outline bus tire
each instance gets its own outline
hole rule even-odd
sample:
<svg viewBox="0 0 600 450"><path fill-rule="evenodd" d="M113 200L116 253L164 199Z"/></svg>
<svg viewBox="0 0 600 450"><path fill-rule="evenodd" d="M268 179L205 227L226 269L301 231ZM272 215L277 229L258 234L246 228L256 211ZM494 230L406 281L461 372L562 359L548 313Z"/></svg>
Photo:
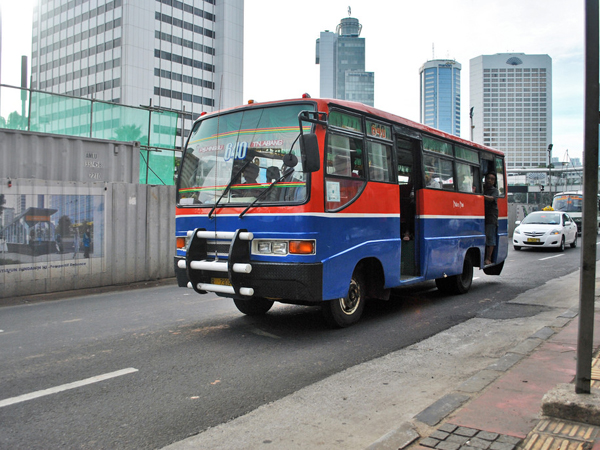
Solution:
<svg viewBox="0 0 600 450"><path fill-rule="evenodd" d="M242 300L234 299L234 303L239 311L246 315L253 316L264 315L270 310L274 303L274 301L269 300L265 298L258 297L254 297L247 300Z"/></svg>
<svg viewBox="0 0 600 450"><path fill-rule="evenodd" d="M347 327L357 322L360 318L364 309L365 299L365 285L362 277L356 270L351 279L350 285L346 296L338 299L325 301L322 306L322 313L328 325L333 328L342 328Z"/></svg>
<svg viewBox="0 0 600 450"><path fill-rule="evenodd" d="M473 265L470 258L466 257L463 264L463 272L460 274L447 277L435 279L436 287L441 291L448 294L463 294L468 292L472 284L473 274Z"/></svg>

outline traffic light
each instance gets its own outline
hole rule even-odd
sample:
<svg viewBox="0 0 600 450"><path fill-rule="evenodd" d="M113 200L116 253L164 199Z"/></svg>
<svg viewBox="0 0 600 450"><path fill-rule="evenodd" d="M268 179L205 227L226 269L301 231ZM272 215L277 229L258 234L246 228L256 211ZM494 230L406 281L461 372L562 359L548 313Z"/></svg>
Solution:
<svg viewBox="0 0 600 450"><path fill-rule="evenodd" d="M544 192L544 187L545 189L544 185L541 185L540 187L540 191L543 192Z"/></svg>

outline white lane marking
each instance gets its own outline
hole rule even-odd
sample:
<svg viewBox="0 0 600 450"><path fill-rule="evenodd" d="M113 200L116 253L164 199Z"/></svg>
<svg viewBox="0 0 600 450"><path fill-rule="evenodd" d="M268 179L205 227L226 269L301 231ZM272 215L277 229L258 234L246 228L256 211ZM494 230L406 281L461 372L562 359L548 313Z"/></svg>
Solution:
<svg viewBox="0 0 600 450"><path fill-rule="evenodd" d="M63 323L68 323L77 322L82 320L84 319L79 318L78 319L74 319L68 320L63 321Z"/></svg>
<svg viewBox="0 0 600 450"><path fill-rule="evenodd" d="M47 389L30 393L0 401L0 408L14 404L30 400L68 390L99 382L138 371L138 369L132 368L129 368L97 376Z"/></svg>
<svg viewBox="0 0 600 450"><path fill-rule="evenodd" d="M564 256L564 254L559 254L561 255L557 255L549 257L538 259L541 261L554 258Z"/></svg>

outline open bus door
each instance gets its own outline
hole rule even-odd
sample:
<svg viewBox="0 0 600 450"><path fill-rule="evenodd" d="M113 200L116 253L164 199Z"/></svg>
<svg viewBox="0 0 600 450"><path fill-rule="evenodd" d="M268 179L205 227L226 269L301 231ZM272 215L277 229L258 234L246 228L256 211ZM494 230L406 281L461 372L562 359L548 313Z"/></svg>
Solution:
<svg viewBox="0 0 600 450"><path fill-rule="evenodd" d="M485 174L492 173L495 175L496 181L495 187L497 188L501 197L505 196L505 190L504 163L500 157L485 154L481 154L481 174L482 192L485 192ZM504 254L499 262L499 260L501 245L501 234L506 235L505 230L501 230L500 221L499 221L496 233L496 244L491 258L493 265L483 268L484 273L488 275L499 275L503 268L505 255ZM485 236L485 227L482 232Z"/></svg>
<svg viewBox="0 0 600 450"><path fill-rule="evenodd" d="M415 191L415 183L419 170L418 157L420 146L420 140L404 135L396 134L397 175L400 192L400 222L401 228L400 232L402 240L401 247L401 278L405 279L420 276L419 253L419 245L417 219L416 213L417 209L417 197Z"/></svg>

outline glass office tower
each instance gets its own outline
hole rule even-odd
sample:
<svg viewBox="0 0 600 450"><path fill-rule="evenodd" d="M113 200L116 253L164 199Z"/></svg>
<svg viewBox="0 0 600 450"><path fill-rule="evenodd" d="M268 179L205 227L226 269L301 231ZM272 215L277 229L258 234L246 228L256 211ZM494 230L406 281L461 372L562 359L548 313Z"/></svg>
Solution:
<svg viewBox="0 0 600 450"><path fill-rule="evenodd" d="M496 148L505 152L507 156L506 160L508 169L544 167L548 164L548 147L552 141L552 59L547 55L527 55L523 53L505 53L501 54L479 56L470 60L470 105L472 109L472 133L474 141Z"/></svg>
<svg viewBox="0 0 600 450"><path fill-rule="evenodd" d="M31 88L78 97L91 98L134 106L147 105L179 111L185 110L190 119L197 117L201 112L240 105L242 101L244 0L39 0L34 10L32 45ZM191 120L186 120L186 127L191 127Z"/></svg>
<svg viewBox="0 0 600 450"><path fill-rule="evenodd" d="M432 60L425 63L420 69L420 121L424 124L460 137L460 79L461 65L453 60Z"/></svg>
<svg viewBox="0 0 600 450"><path fill-rule="evenodd" d="M359 37L363 27L356 18L349 17L341 20L337 27L335 32L325 31L320 33L320 37L316 42L316 64L320 64L320 96L324 98L334 98L360 102L374 107L374 72L365 72L365 39Z"/></svg>

